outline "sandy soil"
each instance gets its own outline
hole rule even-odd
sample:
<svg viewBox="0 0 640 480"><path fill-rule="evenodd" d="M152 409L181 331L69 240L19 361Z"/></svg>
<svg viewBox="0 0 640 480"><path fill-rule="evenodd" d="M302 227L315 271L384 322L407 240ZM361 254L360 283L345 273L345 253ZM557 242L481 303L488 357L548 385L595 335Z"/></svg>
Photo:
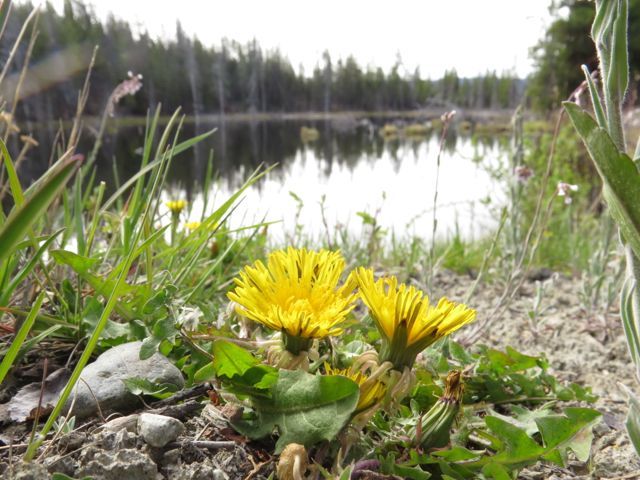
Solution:
<svg viewBox="0 0 640 480"><path fill-rule="evenodd" d="M502 318L496 318L480 342L502 349L511 346L524 353L535 355L545 354L551 364L551 371L560 379L590 386L599 399L594 406L603 413L603 422L595 428L595 438L592 450L592 461L589 466L576 462L566 469L543 465L522 472L518 478L529 479L601 478L640 479L640 460L627 437L624 426L627 410L626 396L618 384L622 383L638 393L638 385L635 381L633 366L628 353L618 311L588 315L580 301L581 282L579 278L571 278L555 275L546 286L542 304L543 313L534 324L528 314L532 307L536 289L534 281L525 284ZM501 292L498 287L481 287L470 304L479 311L491 311L491 307ZM441 288L452 296L463 297L470 282L467 278L442 275L440 279Z"/></svg>

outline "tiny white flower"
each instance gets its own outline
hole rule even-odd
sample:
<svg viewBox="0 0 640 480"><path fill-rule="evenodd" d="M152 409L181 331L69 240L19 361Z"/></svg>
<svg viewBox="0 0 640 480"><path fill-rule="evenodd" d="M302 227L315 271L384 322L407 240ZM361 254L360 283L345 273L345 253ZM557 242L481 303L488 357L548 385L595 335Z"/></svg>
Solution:
<svg viewBox="0 0 640 480"><path fill-rule="evenodd" d="M556 192L558 196L565 197L564 203L567 205L572 203L571 192L574 192L578 190L578 185L569 184L564 182L558 182L557 188Z"/></svg>

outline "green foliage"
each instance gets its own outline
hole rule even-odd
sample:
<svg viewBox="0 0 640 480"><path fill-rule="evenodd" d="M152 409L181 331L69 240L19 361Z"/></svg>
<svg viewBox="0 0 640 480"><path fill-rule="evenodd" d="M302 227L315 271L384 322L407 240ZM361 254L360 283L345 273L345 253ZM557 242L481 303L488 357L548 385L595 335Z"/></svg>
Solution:
<svg viewBox="0 0 640 480"><path fill-rule="evenodd" d="M272 393L272 388L278 380L278 370L271 366L260 364L260 361L245 350L229 342L223 341L216 341L213 345L213 370L216 376L226 381L230 390L241 395L248 395L255 398L259 396L270 397Z"/></svg>
<svg viewBox="0 0 640 480"><path fill-rule="evenodd" d="M636 372L640 372L640 288L638 284L640 277L640 207L637 201L640 195L640 176L637 163L625 154L626 146L622 121L622 107L628 84L629 64L627 31L629 0L620 0L616 2L604 2L600 0L596 2L596 13L592 27L592 35L596 44L603 81L602 98L590 78L588 69L584 68L597 122L577 105L566 102L564 106L578 134L584 143L603 182L603 195L613 218L617 222L626 251L627 277L622 288L620 298L622 321L632 360L636 367ZM640 422L640 414L637 397L629 394L629 410L626 426L635 450L640 453L640 439L638 426ZM638 7L631 7L637 13Z"/></svg>
<svg viewBox="0 0 640 480"><path fill-rule="evenodd" d="M583 140L604 182L603 193L612 216L616 220L622 231L625 239L630 244L636 255L640 257L640 211L637 201L640 196L640 176L636 166L629 156L618 150L606 130L598 126L592 118L575 104L566 103L565 108L569 115L576 130Z"/></svg>
<svg viewBox="0 0 640 480"><path fill-rule="evenodd" d="M50 170L40 180L38 187L25 199L22 195L22 190L17 182L12 183L13 193L16 205L7 218L2 223L0 231L0 266L8 259L18 245L30 231L34 223L42 218L52 202L60 193L78 166L78 159L67 159L58 168ZM3 154L6 166L11 165L11 160L5 147Z"/></svg>
<svg viewBox="0 0 640 480"><path fill-rule="evenodd" d="M172 395L177 391L177 387L173 384L169 383L160 384L156 384L144 378L132 377L133 378L124 379L123 381L127 390L135 395L146 395L161 399L166 398Z"/></svg>
<svg viewBox="0 0 640 480"><path fill-rule="evenodd" d="M576 385L561 386L547 371L548 365L544 358L525 355L509 348L504 352L482 347L478 353L469 354L459 345L452 341L449 351L432 352L428 363L437 370L432 375L421 375L412 395L410 408L402 407L397 418L375 417L372 427L377 436L386 440L377 446L378 457L386 473L412 472L408 478L426 478L419 475L448 476L455 479L476 478L511 478L518 470L541 461L549 461L564 466L571 450L581 462L588 458L592 440L591 429L599 421L600 413L593 409L571 407L557 409L557 401L596 401L590 392ZM438 372L446 372L455 365L463 366L469 374L462 408L446 448L421 451L407 441L419 422L425 430L429 416L422 413L432 408L430 402L424 400L440 391ZM398 461L399 457L411 460Z"/></svg>
<svg viewBox="0 0 640 480"><path fill-rule="evenodd" d="M261 438L272 434L277 427L280 437L276 445L277 454L289 443L297 443L309 446L324 440L332 440L348 422L357 404L359 393L358 386L352 381L342 376L325 376L313 375L303 371L279 370L261 363L247 351L229 342L219 341L214 343L214 357L213 368L217 376L230 391L249 398L253 409L252 413L233 423L238 431L252 438Z"/></svg>
<svg viewBox="0 0 640 480"><path fill-rule="evenodd" d="M13 365L18 355L20 347L22 347L29 332L33 326L37 315L44 299L44 294L41 293L31 309L28 316L16 334L12 342L8 351L0 364L0 384L1 384L9 370Z"/></svg>
<svg viewBox="0 0 640 480"><path fill-rule="evenodd" d="M244 434L252 438L261 438L272 433L276 427L279 433L279 437L274 452L279 453L288 443L298 443L309 446L324 440L333 440L350 419L357 404L359 394L358 386L346 377L313 375L300 370L295 371L281 370L276 383L272 389L270 398L257 397L252 399L255 417L246 418L234 423L234 427Z"/></svg>

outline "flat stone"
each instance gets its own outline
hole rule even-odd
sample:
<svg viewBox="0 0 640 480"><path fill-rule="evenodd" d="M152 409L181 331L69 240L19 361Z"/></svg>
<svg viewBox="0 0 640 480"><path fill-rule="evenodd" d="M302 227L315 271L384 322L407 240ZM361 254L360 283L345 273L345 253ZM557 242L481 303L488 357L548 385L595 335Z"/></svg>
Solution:
<svg viewBox="0 0 640 480"><path fill-rule="evenodd" d="M138 432L145 442L151 446L160 448L177 439L179 435L185 431L185 427L183 423L174 418L156 414L142 413L138 420Z"/></svg>
<svg viewBox="0 0 640 480"><path fill-rule="evenodd" d="M67 409L73 408L71 414L79 418L91 416L98 411L98 404L103 412L108 410L129 411L137 407L139 403L138 398L127 390L123 381L132 378L141 378L157 384L167 383L175 385L180 389L184 387L184 380L180 371L163 355L156 353L146 360L140 360L139 355L142 342L138 341L120 345L112 348L103 353L92 363L85 367L66 405Z"/></svg>

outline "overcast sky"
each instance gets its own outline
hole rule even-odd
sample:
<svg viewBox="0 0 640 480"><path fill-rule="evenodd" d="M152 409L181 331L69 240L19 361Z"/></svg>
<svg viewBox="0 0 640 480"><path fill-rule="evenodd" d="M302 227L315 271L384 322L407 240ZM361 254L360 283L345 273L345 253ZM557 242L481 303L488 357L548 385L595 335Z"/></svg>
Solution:
<svg viewBox="0 0 640 480"><path fill-rule="evenodd" d="M176 20L181 22L185 31L197 37L207 45L218 44L224 37L244 42L256 38L262 47L268 49L279 48L290 60L295 67L302 65L308 75L320 59L323 51L327 48L334 59L353 54L362 65L380 66L388 70L400 54L407 71L419 67L423 76L438 77L447 69L455 67L460 75L469 76L490 70L515 70L518 75L525 76L532 70L528 51L542 36L551 19L548 12L549 0L327 0L310 2L301 0L173 0L88 0L100 18L105 18L110 12L155 36L169 38L174 35ZM61 6L64 0L55 0L54 5Z"/></svg>

